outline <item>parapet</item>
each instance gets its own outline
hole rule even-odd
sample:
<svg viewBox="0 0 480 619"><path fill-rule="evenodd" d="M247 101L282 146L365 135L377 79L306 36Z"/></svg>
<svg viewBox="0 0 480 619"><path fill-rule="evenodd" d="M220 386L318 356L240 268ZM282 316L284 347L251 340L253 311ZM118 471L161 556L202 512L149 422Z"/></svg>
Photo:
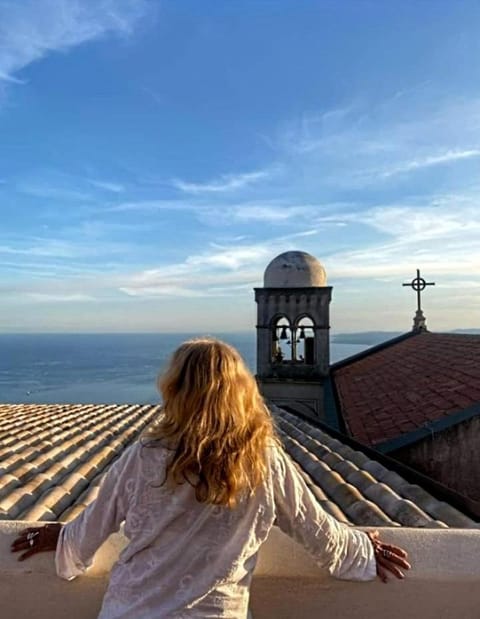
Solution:
<svg viewBox="0 0 480 619"><path fill-rule="evenodd" d="M480 578L480 531L469 529L414 529L399 527L382 529L382 538L408 549L413 568L404 581L393 580L386 585L377 580L367 583L357 583L335 580L317 566L306 552L275 528L261 551L252 586L251 607L254 619L293 619L300 616L305 618L322 616L331 619L355 615L359 619L404 619L409 616L425 619L475 619L480 605L480 590L477 584ZM96 619L99 610L109 571L125 541L121 534L112 535L98 551L93 565L86 575L71 582L63 581L55 575L53 553L38 555L25 562L18 562L16 556L10 553L9 546L17 531L35 523L5 521L0 523L0 579L2 583L2 619L65 619Z"/></svg>

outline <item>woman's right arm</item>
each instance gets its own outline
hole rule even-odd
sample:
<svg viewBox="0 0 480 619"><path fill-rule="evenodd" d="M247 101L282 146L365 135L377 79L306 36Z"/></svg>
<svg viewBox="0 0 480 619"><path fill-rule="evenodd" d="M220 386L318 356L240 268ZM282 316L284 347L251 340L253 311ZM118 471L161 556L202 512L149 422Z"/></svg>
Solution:
<svg viewBox="0 0 480 619"><path fill-rule="evenodd" d="M383 543L376 537L376 542L367 534L339 522L323 510L283 449L275 447L273 451L272 471L277 524L284 532L302 545L313 557L320 566L328 568L329 573L337 578L349 580L373 580L378 572L378 559L381 553L385 552ZM386 561L384 567L399 577L400 570L395 566L390 566L391 561L405 569L409 568L404 551L392 546L385 546L390 554L390 560ZM400 563L395 560L397 555L397 550Z"/></svg>
<svg viewBox="0 0 480 619"><path fill-rule="evenodd" d="M139 448L135 445L125 450L121 457L110 467L102 481L97 497L90 505L73 520L62 527L57 544L55 561L58 576L70 580L83 573L91 565L93 557L96 551L110 534L119 530L121 522L125 519L128 507L128 500L126 490L130 480L134 481L137 473L135 469L135 450Z"/></svg>

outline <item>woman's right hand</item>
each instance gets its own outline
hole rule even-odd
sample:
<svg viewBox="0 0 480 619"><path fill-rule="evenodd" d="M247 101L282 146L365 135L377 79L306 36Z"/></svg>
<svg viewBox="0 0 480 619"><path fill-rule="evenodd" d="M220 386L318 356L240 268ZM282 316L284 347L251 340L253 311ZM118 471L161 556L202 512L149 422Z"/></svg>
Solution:
<svg viewBox="0 0 480 619"><path fill-rule="evenodd" d="M55 551L62 525L59 523L53 523L40 527L36 527L28 528L20 532L18 536L11 545L11 552L23 552L17 560L22 561L39 552L51 551Z"/></svg>
<svg viewBox="0 0 480 619"><path fill-rule="evenodd" d="M391 573L399 579L403 579L405 575L400 568L407 570L411 568L411 564L407 561L408 553L400 547L382 542L379 538L379 531L372 531L367 534L373 546L377 567L377 574L384 583L388 582L387 572Z"/></svg>

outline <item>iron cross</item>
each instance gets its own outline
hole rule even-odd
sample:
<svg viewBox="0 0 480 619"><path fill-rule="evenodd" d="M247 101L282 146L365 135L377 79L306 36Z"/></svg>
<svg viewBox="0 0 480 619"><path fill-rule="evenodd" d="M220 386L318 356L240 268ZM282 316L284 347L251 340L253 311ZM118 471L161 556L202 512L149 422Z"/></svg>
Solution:
<svg viewBox="0 0 480 619"><path fill-rule="evenodd" d="M420 276L420 271L421 270L417 269L417 276L410 282L401 285L410 287L417 292L417 310L421 312L421 293L425 288L427 286L432 286L436 284L433 282L426 282L426 280Z"/></svg>

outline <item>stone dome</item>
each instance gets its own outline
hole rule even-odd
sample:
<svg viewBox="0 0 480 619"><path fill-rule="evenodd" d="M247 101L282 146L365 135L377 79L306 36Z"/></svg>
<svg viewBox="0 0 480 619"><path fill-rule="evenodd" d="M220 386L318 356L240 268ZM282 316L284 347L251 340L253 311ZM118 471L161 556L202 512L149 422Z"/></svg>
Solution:
<svg viewBox="0 0 480 619"><path fill-rule="evenodd" d="M299 251L288 251L274 258L267 267L264 274L264 287L269 288L323 287L327 285L326 273L324 268L315 257L305 252Z"/></svg>

